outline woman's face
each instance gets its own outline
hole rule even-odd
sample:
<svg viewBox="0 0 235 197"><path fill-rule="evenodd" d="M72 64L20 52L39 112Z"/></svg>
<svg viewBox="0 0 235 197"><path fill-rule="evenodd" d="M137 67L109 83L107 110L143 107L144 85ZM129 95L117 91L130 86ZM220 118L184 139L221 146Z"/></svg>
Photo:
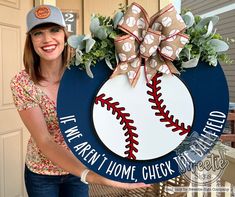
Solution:
<svg viewBox="0 0 235 197"><path fill-rule="evenodd" d="M41 60L51 61L60 60L62 59L62 53L64 49L65 39L65 33L62 27L61 27L57 25L50 25L52 26L45 27L41 27L33 29L30 33L33 46L35 51L39 56Z"/></svg>

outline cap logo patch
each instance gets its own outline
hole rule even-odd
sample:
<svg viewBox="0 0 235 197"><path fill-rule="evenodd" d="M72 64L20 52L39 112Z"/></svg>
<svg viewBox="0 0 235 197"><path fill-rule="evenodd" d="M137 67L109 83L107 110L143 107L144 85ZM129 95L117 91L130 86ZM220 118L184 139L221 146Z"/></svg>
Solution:
<svg viewBox="0 0 235 197"><path fill-rule="evenodd" d="M40 19L44 19L49 17L51 12L49 7L45 6L41 6L35 10L35 16Z"/></svg>

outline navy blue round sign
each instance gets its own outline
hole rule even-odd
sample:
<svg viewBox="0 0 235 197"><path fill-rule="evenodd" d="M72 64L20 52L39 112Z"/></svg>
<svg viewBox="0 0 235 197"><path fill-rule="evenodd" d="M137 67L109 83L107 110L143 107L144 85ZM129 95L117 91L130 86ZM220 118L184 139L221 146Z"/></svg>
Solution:
<svg viewBox="0 0 235 197"><path fill-rule="evenodd" d="M154 125L157 121L164 125L163 127L170 130L169 135L165 135L166 131L160 133L158 126L152 138L136 140L143 135L134 124L145 120L145 113L142 113L142 119L135 121L128 121L129 127L123 124L124 118L130 119L132 113L120 115L116 112L119 110L120 114L124 109L116 107L121 103L113 101L115 96L107 97L107 92L115 90L117 86L116 84L123 85L118 82L113 85L106 85L112 72L103 61L97 64L92 70L95 77L92 79L88 77L84 71L75 66L66 70L61 81L58 94L57 107L58 117L61 131L68 146L76 157L85 165L90 169L107 178L123 182L136 182L155 183L164 181L177 176L188 170L199 161L202 160L215 144L222 132L226 121L229 106L228 89L225 77L220 65L212 67L207 64L202 62L195 68L188 69L175 79L175 82L180 81L185 89L181 96L174 82L170 88L166 79L164 83L167 89L166 93L168 96L161 98L164 93L154 93L154 91L147 91L147 95L153 97L146 101L152 104L150 106L158 120L149 122L147 128L155 128ZM185 121L190 115L187 126L171 115L169 115L170 111L166 109L168 105L163 105L164 99L170 106L171 101L178 99L177 103L181 101L181 110L187 111ZM119 142L117 128L109 118L109 114L115 114L115 121L119 121L122 129L128 131L124 136L124 141L130 143L124 146ZM116 92L121 98L123 102L129 102L128 92L122 95L122 88ZM150 88L155 84L159 83L164 80L160 76L154 78L151 84L146 88ZM138 102L139 98L135 96L134 108L146 109L145 105L140 107ZM170 107L179 111L176 104ZM191 100L191 104L186 104L188 100ZM123 152L123 148L129 149ZM125 109L131 111L127 106ZM160 88L155 88L156 92Z"/></svg>

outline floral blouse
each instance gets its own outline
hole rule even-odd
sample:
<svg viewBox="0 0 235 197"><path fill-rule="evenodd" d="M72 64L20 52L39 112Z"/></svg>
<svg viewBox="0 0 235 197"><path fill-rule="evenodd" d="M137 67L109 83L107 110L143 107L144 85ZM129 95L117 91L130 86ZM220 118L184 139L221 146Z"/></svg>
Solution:
<svg viewBox="0 0 235 197"><path fill-rule="evenodd" d="M62 146L67 149L68 148L60 131L59 124L57 119L56 108L55 103L37 86L34 83L30 78L31 77L23 70L17 74L11 81L10 85L12 90L13 95L13 99L16 107L19 111L39 106L43 113L49 132L56 143ZM49 160L45 157L37 146L34 140L31 135L27 146L26 161L25 161L27 166L32 172L40 174L49 175L62 175L69 173L55 165Z"/></svg>

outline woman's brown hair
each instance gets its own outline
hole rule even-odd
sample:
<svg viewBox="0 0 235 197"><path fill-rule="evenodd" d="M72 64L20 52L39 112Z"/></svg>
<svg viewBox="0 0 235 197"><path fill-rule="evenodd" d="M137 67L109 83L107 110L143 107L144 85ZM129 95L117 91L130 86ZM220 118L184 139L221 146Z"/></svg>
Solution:
<svg viewBox="0 0 235 197"><path fill-rule="evenodd" d="M40 58L34 49L31 37L30 32L26 34L25 46L24 47L23 61L25 69L25 70L29 75L33 81L34 83L38 84L40 80L44 79L40 72ZM62 54L62 63L63 67L66 67L70 60L70 48L66 43L63 51ZM68 34L67 30L64 28L63 28L65 35L65 43L67 42Z"/></svg>

